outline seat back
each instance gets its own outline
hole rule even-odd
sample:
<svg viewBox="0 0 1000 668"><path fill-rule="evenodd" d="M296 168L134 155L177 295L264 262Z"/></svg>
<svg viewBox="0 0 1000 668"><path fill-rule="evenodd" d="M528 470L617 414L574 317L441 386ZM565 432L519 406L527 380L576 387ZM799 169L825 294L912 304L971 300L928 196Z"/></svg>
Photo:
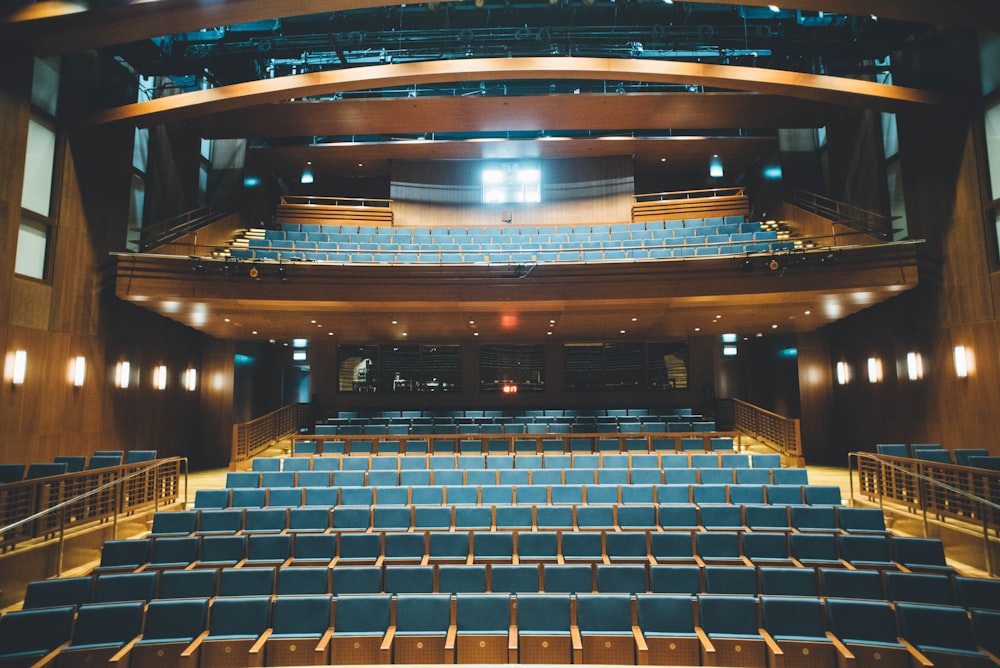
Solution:
<svg viewBox="0 0 1000 668"><path fill-rule="evenodd" d="M0 619L0 659L16 657L22 661L43 656L61 645L70 639L74 621L75 609L72 605L31 610L13 611L4 614Z"/></svg>

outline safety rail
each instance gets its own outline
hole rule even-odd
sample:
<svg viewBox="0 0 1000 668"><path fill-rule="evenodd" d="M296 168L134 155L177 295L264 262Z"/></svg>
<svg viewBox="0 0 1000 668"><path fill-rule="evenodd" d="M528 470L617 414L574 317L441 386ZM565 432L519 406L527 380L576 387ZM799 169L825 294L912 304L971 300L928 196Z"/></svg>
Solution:
<svg viewBox="0 0 1000 668"><path fill-rule="evenodd" d="M598 440L617 440L617 450L621 452L631 451L629 440L643 440L646 451L663 450L654 446L654 440L671 440L675 451L682 451L680 439L691 438L701 439L704 451L711 450L711 438L732 438L736 452L742 449L741 436L738 431L708 431L704 432L642 432L503 434L421 434L396 435L386 434L364 435L347 435L329 434L292 436L294 454L294 443L308 441L316 443L316 454L324 454L323 444L327 442L343 444L343 454L350 454L354 442L366 443L366 452L379 453L378 443L388 442L398 447L398 452L405 455L407 441L417 441L427 448L419 453L448 454L448 450L439 448L438 442L450 444L453 452L471 453L460 449L459 441L480 441L480 452L496 454L504 452L492 448L488 443L506 442L506 453L530 454L516 447L515 442L533 441L536 453L573 452L571 440L591 440L591 449L596 452L601 451L597 446ZM561 441L561 450L552 450L546 447L545 441Z"/></svg>
<svg viewBox="0 0 1000 668"><path fill-rule="evenodd" d="M730 400L732 404L732 423L735 429L779 451L779 453L793 460L791 464L799 466L803 465L801 461L802 456L800 423L798 419L788 418L735 398Z"/></svg>
<svg viewBox="0 0 1000 668"><path fill-rule="evenodd" d="M387 208L391 207L392 199L361 198L316 196L295 196L285 195L280 198L279 205L347 206L358 207L368 207Z"/></svg>
<svg viewBox="0 0 1000 668"><path fill-rule="evenodd" d="M296 403L287 406L247 422L233 425L232 447L230 465L230 470L237 470L240 466L265 450L280 439L298 433L301 428L308 426L310 407L307 403Z"/></svg>
<svg viewBox="0 0 1000 668"><path fill-rule="evenodd" d="M235 212L236 208L229 204L214 204L182 213L164 221L144 226L137 230L140 235L138 243L140 251L144 252L161 245L165 244Z"/></svg>
<svg viewBox="0 0 1000 668"><path fill-rule="evenodd" d="M0 485L0 547L4 553L13 550L18 543L33 539L58 537L61 572L63 538L66 530L111 519L116 533L118 515L175 503L181 498L180 484L183 465L183 501L187 502L188 480L188 462L186 458L168 458L46 477Z"/></svg>
<svg viewBox="0 0 1000 668"><path fill-rule="evenodd" d="M876 212L871 211L804 190L798 190L787 199L791 204L839 224L844 225L861 233L872 235L884 241L891 241L894 234L892 224L893 218Z"/></svg>
<svg viewBox="0 0 1000 668"><path fill-rule="evenodd" d="M989 499L1000 499L1000 472L990 470L902 457L887 456L868 452L852 452L847 456L850 479L850 496L853 502L855 494L855 469L857 473L858 493L869 501L883 507L886 501L922 515L924 534L928 534L928 516L932 515L939 521L950 519L977 526L982 532L987 569L991 576L996 573L990 546L990 535L1000 536L1000 506Z"/></svg>
<svg viewBox="0 0 1000 668"><path fill-rule="evenodd" d="M635 195L631 213L634 222L686 218L720 217L729 216L745 216L749 214L749 201L742 186L725 188L666 192Z"/></svg>

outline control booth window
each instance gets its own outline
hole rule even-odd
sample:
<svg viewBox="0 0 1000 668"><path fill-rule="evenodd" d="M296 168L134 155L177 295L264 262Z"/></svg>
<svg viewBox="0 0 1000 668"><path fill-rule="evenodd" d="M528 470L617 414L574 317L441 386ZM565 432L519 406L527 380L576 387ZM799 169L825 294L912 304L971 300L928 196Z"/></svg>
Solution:
<svg viewBox="0 0 1000 668"><path fill-rule="evenodd" d="M370 346L342 345L338 347L339 371L339 391L362 393L459 392L461 376L461 355L459 346L436 346L432 345L416 346Z"/></svg>
<svg viewBox="0 0 1000 668"><path fill-rule="evenodd" d="M537 203L541 201L541 171L537 163L490 163L482 169L482 202L486 204L515 203Z"/></svg>
<svg viewBox="0 0 1000 668"><path fill-rule="evenodd" d="M484 392L497 392L507 394L544 391L544 347L540 345L491 345L480 348L480 389Z"/></svg>

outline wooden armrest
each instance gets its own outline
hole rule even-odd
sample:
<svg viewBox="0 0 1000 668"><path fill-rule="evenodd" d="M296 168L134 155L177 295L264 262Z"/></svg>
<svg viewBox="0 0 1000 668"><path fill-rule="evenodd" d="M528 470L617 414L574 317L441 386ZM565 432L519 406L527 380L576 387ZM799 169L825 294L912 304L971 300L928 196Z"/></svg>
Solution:
<svg viewBox="0 0 1000 668"><path fill-rule="evenodd" d="M853 662L856 658L846 645L836 636L831 632L827 631L825 635L831 641L838 652L845 659Z"/></svg>
<svg viewBox="0 0 1000 668"><path fill-rule="evenodd" d="M518 662L518 633L516 625L510 625L508 633L508 663L515 664Z"/></svg>
<svg viewBox="0 0 1000 668"><path fill-rule="evenodd" d="M746 556L741 554L740 557L741 562L746 566L750 567L754 567L754 563L747 557Z"/></svg>
<svg viewBox="0 0 1000 668"><path fill-rule="evenodd" d="M770 651L776 656L783 656L783 651L778 643L774 639L765 629L759 628L758 632L763 638Z"/></svg>
<svg viewBox="0 0 1000 668"><path fill-rule="evenodd" d="M696 555L692 555L692 556L696 563L700 568L704 569L705 565L706 565L704 561L701 557L695 554Z"/></svg>
<svg viewBox="0 0 1000 668"><path fill-rule="evenodd" d="M32 668L44 666L53 662L56 657L62 650L70 645L71 641L70 639L52 650L36 662L32 664Z"/></svg>
<svg viewBox="0 0 1000 668"><path fill-rule="evenodd" d="M916 660L919 665L925 667L932 667L934 664L914 646L901 637L897 638L897 639L907 650L912 658Z"/></svg>
<svg viewBox="0 0 1000 668"><path fill-rule="evenodd" d="M1000 665L1000 657L999 657L985 648L981 646L977 646L977 649L988 656L991 662L995 665Z"/></svg>
<svg viewBox="0 0 1000 668"><path fill-rule="evenodd" d="M324 652L331 641L334 630L333 628L328 628L323 634L317 646L315 651L320 652Z"/></svg>
<svg viewBox="0 0 1000 668"><path fill-rule="evenodd" d="M388 626L386 633L380 646L380 653L388 653L391 649L396 631L396 626Z"/></svg>
<svg viewBox="0 0 1000 668"><path fill-rule="evenodd" d="M578 626L574 624L570 626L571 643L574 650L578 649L582 650L582 641L580 633Z"/></svg>
<svg viewBox="0 0 1000 668"><path fill-rule="evenodd" d="M273 628L267 628L250 648L248 654L257 654L263 649L268 638L273 632Z"/></svg>
<svg viewBox="0 0 1000 668"><path fill-rule="evenodd" d="M454 650L456 642L457 632L457 627L455 624L451 624L448 629L445 640L445 651Z"/></svg>
<svg viewBox="0 0 1000 668"><path fill-rule="evenodd" d="M716 650L707 634L700 626L696 626L694 630L702 646L704 652L712 654L713 659L710 665L714 665L714 657Z"/></svg>
<svg viewBox="0 0 1000 668"><path fill-rule="evenodd" d="M129 641L117 652L109 659L109 663L116 663L120 661L128 655L137 641L141 640L142 636L141 634L136 636Z"/></svg>
<svg viewBox="0 0 1000 668"><path fill-rule="evenodd" d="M641 629L636 625L632 625L632 632L637 651L644 652L648 651L648 647Z"/></svg>
<svg viewBox="0 0 1000 668"><path fill-rule="evenodd" d="M210 631L205 630L194 639L182 652L180 656L185 657L190 656L198 650L203 641L208 635Z"/></svg>

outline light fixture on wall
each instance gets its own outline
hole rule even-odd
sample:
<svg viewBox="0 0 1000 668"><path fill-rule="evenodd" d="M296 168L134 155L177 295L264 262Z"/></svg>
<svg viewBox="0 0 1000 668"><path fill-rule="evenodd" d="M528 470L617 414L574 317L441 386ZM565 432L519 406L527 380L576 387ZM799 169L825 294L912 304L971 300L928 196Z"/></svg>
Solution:
<svg viewBox="0 0 1000 668"><path fill-rule="evenodd" d="M963 345L954 346L953 353L956 377L961 378L967 378L971 373L973 365L972 350Z"/></svg>
<svg viewBox="0 0 1000 668"><path fill-rule="evenodd" d="M120 361L116 364L115 373L115 386L121 389L126 389L130 386L131 374L130 361Z"/></svg>
<svg viewBox="0 0 1000 668"><path fill-rule="evenodd" d="M709 169L709 176L713 178L720 178L724 176L724 169L720 157L716 154L711 157Z"/></svg>
<svg viewBox="0 0 1000 668"><path fill-rule="evenodd" d="M160 365L155 368L153 374L153 387L158 390L165 390L167 385L167 367L164 365Z"/></svg>
<svg viewBox="0 0 1000 668"><path fill-rule="evenodd" d="M197 369L190 367L184 371L182 383L185 390L191 392L195 391L197 388Z"/></svg>
<svg viewBox="0 0 1000 668"><path fill-rule="evenodd" d="M70 379L74 387L81 387L84 385L86 373L86 360L84 356L77 356L70 362Z"/></svg>
<svg viewBox="0 0 1000 668"><path fill-rule="evenodd" d="M867 371L869 383L874 384L881 382L883 378L883 371L881 358L875 357L869 357L867 361Z"/></svg>
<svg viewBox="0 0 1000 668"><path fill-rule="evenodd" d="M910 381L915 381L923 378L924 372L921 352L911 351L906 355L907 376Z"/></svg>
<svg viewBox="0 0 1000 668"><path fill-rule="evenodd" d="M838 385L845 385L849 383L850 379L850 367L846 361L838 361L836 367L836 376Z"/></svg>
<svg viewBox="0 0 1000 668"><path fill-rule="evenodd" d="M25 350L16 350L13 354L11 376L12 385L23 385L25 380L26 370L27 354Z"/></svg>

